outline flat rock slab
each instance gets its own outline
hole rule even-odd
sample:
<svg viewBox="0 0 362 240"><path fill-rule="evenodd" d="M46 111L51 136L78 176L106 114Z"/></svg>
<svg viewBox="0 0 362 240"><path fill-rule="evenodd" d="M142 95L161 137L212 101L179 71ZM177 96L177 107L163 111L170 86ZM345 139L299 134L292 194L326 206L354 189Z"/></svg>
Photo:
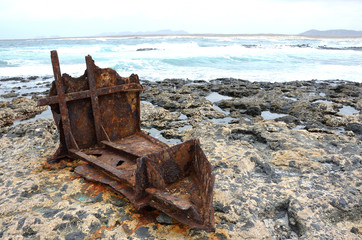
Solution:
<svg viewBox="0 0 362 240"><path fill-rule="evenodd" d="M143 128L147 133L156 128L163 137L170 137L184 141L192 137L199 137L204 151L213 166L216 175L214 201L216 232L207 234L203 231L194 231L154 209L137 210L123 196L118 196L101 185L86 181L73 173L74 167L82 163L76 162L50 167L44 161L55 152L58 142L57 130L52 120L43 119L0 128L0 238L7 239L35 238L40 239L198 239L360 239L362 231L362 209L361 205L362 175L361 118L362 102L360 94L362 90L361 84L342 81L305 81L285 83L260 83L231 79L224 79L207 82L201 81L167 80L160 82L144 82L148 89L143 96L142 115ZM263 111L290 116L279 119L265 119L260 115ZM210 102L206 97L213 92L229 97L216 102ZM338 111L345 106L353 107L353 114L342 114ZM261 111L246 111L255 108Z"/></svg>

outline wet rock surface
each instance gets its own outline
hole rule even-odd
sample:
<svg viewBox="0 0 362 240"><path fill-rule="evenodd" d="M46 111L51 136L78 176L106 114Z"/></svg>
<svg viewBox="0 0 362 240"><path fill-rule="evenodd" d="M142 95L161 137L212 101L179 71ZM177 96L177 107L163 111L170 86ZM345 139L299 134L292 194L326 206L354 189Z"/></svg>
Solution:
<svg viewBox="0 0 362 240"><path fill-rule="evenodd" d="M15 98L14 98L10 101L0 101L0 128L2 127L11 125L16 120L20 120L30 118L35 116L39 114L47 109L47 106L37 106L37 104L35 100L26 98L27 97L17 97Z"/></svg>
<svg viewBox="0 0 362 240"><path fill-rule="evenodd" d="M142 81L147 90L141 95L142 130L170 144L198 137L216 175L214 191L214 204L216 227L215 233L194 230L153 209L135 210L126 198L117 195L100 185L85 181L73 173L74 167L81 162L68 162L55 166L45 165L45 159L54 153L58 144L57 130L51 119L40 119L15 125L0 125L0 238L9 239L161 239L360 239L362 235L362 146L362 114L361 83L341 81L299 81L284 83L251 82L233 79L220 79L208 82L171 79L159 82ZM17 111L18 107L12 108L7 106L33 105L23 98L1 102L0 111ZM1 114L0 122L7 119Z"/></svg>

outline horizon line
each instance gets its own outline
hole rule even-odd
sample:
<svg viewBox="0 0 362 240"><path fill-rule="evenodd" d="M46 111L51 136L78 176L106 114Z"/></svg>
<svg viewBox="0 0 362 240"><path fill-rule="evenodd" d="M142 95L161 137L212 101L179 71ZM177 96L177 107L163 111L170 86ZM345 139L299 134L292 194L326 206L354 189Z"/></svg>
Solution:
<svg viewBox="0 0 362 240"><path fill-rule="evenodd" d="M137 33L133 34L129 34L109 35L101 35L79 36L69 36L65 37L61 36L47 37L22 38L0 39L0 41L26 40L52 40L71 39L75 39L75 38L79 39L100 38L112 38L147 37L203 37L201 36L208 37L259 37L257 36L266 37L279 37L277 36L284 37L293 37L318 39L319 38L335 39L342 38L342 39L347 38L362 38L362 36L327 36L319 35L321 36L312 35L294 34L272 33L255 33L251 34L245 33L192 33L176 34L178 33L172 34L162 34L158 33L152 34L153 33L148 34Z"/></svg>

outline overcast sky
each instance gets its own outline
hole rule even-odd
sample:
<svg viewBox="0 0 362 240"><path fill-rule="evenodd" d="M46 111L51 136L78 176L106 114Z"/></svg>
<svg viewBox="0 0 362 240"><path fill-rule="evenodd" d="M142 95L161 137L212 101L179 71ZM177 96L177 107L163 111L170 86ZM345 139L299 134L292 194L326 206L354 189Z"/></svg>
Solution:
<svg viewBox="0 0 362 240"><path fill-rule="evenodd" d="M331 29L339 29L362 30L362 0L220 0L216 1L210 0L129 0L125 1L119 0L61 0L57 1L47 0L0 0L0 39L49 37L60 36L65 37L92 36L107 32L122 32L155 31L163 29L182 30L192 33L216 33L245 34L268 33L297 34L312 29L326 30Z"/></svg>

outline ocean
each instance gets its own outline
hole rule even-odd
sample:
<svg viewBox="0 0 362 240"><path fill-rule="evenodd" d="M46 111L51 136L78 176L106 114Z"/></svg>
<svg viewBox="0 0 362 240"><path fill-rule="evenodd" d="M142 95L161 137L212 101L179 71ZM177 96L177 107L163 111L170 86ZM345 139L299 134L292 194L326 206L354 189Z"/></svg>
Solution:
<svg viewBox="0 0 362 240"><path fill-rule="evenodd" d="M238 78L253 81L263 81L278 82L315 79L322 80L338 79L362 82L362 38L350 39L312 39L296 36L151 36L137 36L131 37L73 38L21 40L0 40L0 78L20 76L52 76L52 68L50 60L50 50L57 50L60 61L62 73L67 73L75 77L79 76L84 73L86 67L84 57L88 54L92 56L98 66L104 68L109 67L114 69L122 76L128 76L133 73L138 74L141 79L155 81L169 78L199 80L210 80L218 78ZM6 89L6 84L0 87Z"/></svg>

